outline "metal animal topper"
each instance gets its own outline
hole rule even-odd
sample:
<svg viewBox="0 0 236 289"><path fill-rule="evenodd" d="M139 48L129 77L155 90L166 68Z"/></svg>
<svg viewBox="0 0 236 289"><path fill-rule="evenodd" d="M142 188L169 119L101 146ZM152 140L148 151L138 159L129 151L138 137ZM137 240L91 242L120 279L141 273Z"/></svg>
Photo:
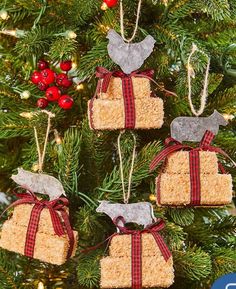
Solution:
<svg viewBox="0 0 236 289"><path fill-rule="evenodd" d="M218 133L219 129L219 125L226 126L228 122L227 122L221 114L216 110L214 110L213 114L208 117L178 117L173 120L171 124L171 137L175 139L180 142L186 141L199 142L201 141L203 136L206 131L206 130L210 130L215 135Z"/></svg>
<svg viewBox="0 0 236 289"><path fill-rule="evenodd" d="M62 195L66 196L65 192L62 185L59 180L58 180L54 177L44 174L32 173L21 168L18 168L18 174L11 177L17 184L28 189L32 192L36 193L45 194L49 196L50 200L53 200L58 198Z"/></svg>
<svg viewBox="0 0 236 289"><path fill-rule="evenodd" d="M153 37L149 35L142 41L138 43L125 43L122 38L115 30L111 29L108 33L107 37L109 41L107 48L108 48L108 53L111 59L117 64L118 64L124 73L129 74L134 71L140 68L144 62L145 59L149 57L153 50L155 41Z"/></svg>
<svg viewBox="0 0 236 289"><path fill-rule="evenodd" d="M111 203L108 201L100 201L100 204L96 210L98 212L104 213L110 217L113 220L120 216L124 217L126 223L135 223L141 225L145 227L153 223L156 219L153 212L153 208L151 204L147 202L143 202L130 204L115 204ZM122 225L122 222L119 222L118 225Z"/></svg>

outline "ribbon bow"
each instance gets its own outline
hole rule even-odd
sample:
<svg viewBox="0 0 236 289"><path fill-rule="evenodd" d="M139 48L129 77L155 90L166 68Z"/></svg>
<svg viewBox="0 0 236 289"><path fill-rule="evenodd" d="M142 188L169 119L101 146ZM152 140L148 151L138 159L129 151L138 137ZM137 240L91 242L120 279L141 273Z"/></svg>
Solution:
<svg viewBox="0 0 236 289"><path fill-rule="evenodd" d="M118 77L122 79L126 78L131 79L131 77L142 77L147 78L153 81L154 71L155 70L149 69L142 71L135 71L130 74L126 74L122 71L110 71L103 67L97 67L96 70L96 77L97 77L103 80L101 85L100 90L104 93L106 93L108 88L111 77Z"/></svg>
<svg viewBox="0 0 236 289"><path fill-rule="evenodd" d="M33 257L36 237L37 232L41 213L44 208L46 208L49 210L54 231L56 235L61 236L67 233L69 239L70 247L68 251L67 258L71 256L75 240L74 241L74 236L66 209L69 203L67 199L62 197L51 201L43 200L39 200L34 193L29 191L28 193L18 193L17 196L19 199L10 205L2 214L7 210L18 205L25 204L34 204L32 209L28 226L27 231L25 245L24 254L29 257ZM59 214L59 211L64 222L62 222Z"/></svg>
<svg viewBox="0 0 236 289"><path fill-rule="evenodd" d="M142 230L133 230L125 228L125 222L124 218L120 216L113 220L114 223L118 228L122 234L131 234L131 268L132 284L132 288L137 289L142 288L142 234L151 233L155 240L166 262L171 256L169 249L163 239L160 235L159 232L165 227L165 223L162 219L158 219L158 221ZM123 226L119 226L119 222L123 223Z"/></svg>
<svg viewBox="0 0 236 289"><path fill-rule="evenodd" d="M178 141L173 138L170 137L165 140L165 149L160 152L152 161L149 167L151 172L152 171L159 165L159 163L167 158L167 156L173 152L181 150L196 152L203 151L208 151L215 152L221 154L232 161L228 154L221 149L216 147L211 146L211 143L215 136L211 131L207 130L204 135L200 143L199 147L194 148L190 146L186 145L184 145Z"/></svg>
<svg viewBox="0 0 236 289"><path fill-rule="evenodd" d="M162 254L166 262L170 257L171 253L168 248L163 239L159 234L159 232L163 230L165 228L165 224L164 220L159 218L156 222L148 226L142 230L136 230L128 229L125 225L125 220L121 215L113 220L113 222L119 230L119 233L116 233L112 235L112 237L120 234L136 235L140 236L143 234L147 233L151 233L155 239L159 248L160 248ZM123 225L119 225L120 221Z"/></svg>
<svg viewBox="0 0 236 289"><path fill-rule="evenodd" d="M216 147L211 146L211 143L214 138L214 134L210 131L207 130L204 135L200 143L199 147L193 148L187 145L184 145L172 138L167 138L165 141L165 149L160 152L152 161L150 165L150 171L154 170L163 160L166 161L168 155L172 153L180 150L189 151L190 169L189 168L191 191L191 200L190 205L201 205L201 193L200 170L200 166L199 151L209 151L218 153L231 160L235 164L233 160L221 149ZM161 172L157 179L157 195L158 203L160 203L160 192ZM222 164L219 161L218 164L219 168L222 173L226 173L226 172ZM165 166L165 161L164 164Z"/></svg>

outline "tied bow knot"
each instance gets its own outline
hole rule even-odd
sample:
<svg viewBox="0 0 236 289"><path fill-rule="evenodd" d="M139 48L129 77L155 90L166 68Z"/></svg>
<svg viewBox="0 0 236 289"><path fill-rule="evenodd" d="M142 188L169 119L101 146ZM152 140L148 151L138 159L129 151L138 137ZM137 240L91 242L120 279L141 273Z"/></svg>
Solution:
<svg viewBox="0 0 236 289"><path fill-rule="evenodd" d="M218 153L231 160L231 159L228 154L221 149L217 147L212 146L211 143L214 138L214 134L210 131L207 130L204 135L199 145L199 147L194 148L188 145L183 144L171 137L167 138L164 143L165 144L165 148L155 157L154 158L150 164L149 169L150 167L150 171L152 171L158 166L160 162L166 159L171 153L182 150L186 151L190 151L193 155L195 152L204 151L208 151Z"/></svg>
<svg viewBox="0 0 236 289"><path fill-rule="evenodd" d="M161 190L160 192L161 177L163 169L166 164L167 159L169 155L175 152L183 150L184 151L189 151L189 168L190 190L190 205L197 206L201 204L201 189L200 166L200 160L199 151L208 151L218 153L229 159L234 163L234 162L222 149L212 146L211 143L214 138L214 134L210 131L207 130L204 135L198 147L194 148L190 146L182 144L176 140L170 137L165 140L165 148L151 161L149 168L151 172L164 160L161 172L157 178L157 199L159 204L161 204L161 198L160 200ZM218 166L220 171L225 175L226 172L222 164L218 161Z"/></svg>
<svg viewBox="0 0 236 289"><path fill-rule="evenodd" d="M110 71L106 69L103 67L97 67L96 70L96 77L97 77L101 80L102 80L101 86L100 88L103 93L106 93L112 76L114 77L118 77L122 79L130 79L133 77L143 77L152 80L152 79L154 75L154 70L150 69L149 69L142 71L135 71L129 74L125 74L124 72L120 71Z"/></svg>
<svg viewBox="0 0 236 289"><path fill-rule="evenodd" d="M59 212L65 211L65 207L68 207L69 201L65 198L58 198L54 200L50 201L46 200L42 200L38 199L34 193L29 191L29 193L18 193L17 195L19 199L10 206L11 207L16 206L22 204L34 204L34 210L40 211L41 212L45 207L49 210L52 222L53 227L56 235L61 236L65 234L65 231L60 217L58 213Z"/></svg>
<svg viewBox="0 0 236 289"><path fill-rule="evenodd" d="M128 229L125 225L125 220L121 215L113 220L113 222L119 230L119 233L115 233L110 237L113 237L120 234L127 234L132 236L132 246L136 246L136 242L134 245L134 241L137 242L141 249L141 236L146 233L151 233L154 238L166 262L171 257L171 253L164 240L160 234L158 233L163 230L165 226L165 222L161 219L160 218L154 223L148 226L142 230L136 230ZM120 221L122 224L124 225L120 225Z"/></svg>
<svg viewBox="0 0 236 289"><path fill-rule="evenodd" d="M25 256L32 257L34 256L34 251L36 239L41 213L45 207L49 210L54 231L56 235L61 236L67 234L69 241L69 248L67 254L67 259L71 257L73 251L75 240L73 231L71 227L68 215L66 209L69 203L67 199L62 197L51 201L43 200L38 199L34 193L28 190L28 193L18 193L17 196L19 199L13 203L3 212L1 216L10 208L14 207L18 205L26 204L30 204L34 205L31 211L30 218L27 229L25 245L24 252Z"/></svg>

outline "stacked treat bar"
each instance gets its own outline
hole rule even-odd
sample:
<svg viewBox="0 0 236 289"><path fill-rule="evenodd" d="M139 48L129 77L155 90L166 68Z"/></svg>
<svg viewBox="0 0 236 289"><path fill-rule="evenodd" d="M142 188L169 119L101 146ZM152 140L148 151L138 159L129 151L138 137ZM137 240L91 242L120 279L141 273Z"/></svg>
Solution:
<svg viewBox="0 0 236 289"><path fill-rule="evenodd" d="M94 126L90 128L101 130L104 129L112 130L125 128L125 109L122 82L121 78L112 76L109 83L106 93L99 91L98 90L96 98L89 101L88 104L88 114L91 126L92 121ZM154 96L152 96L150 81L149 79L142 77L131 77L135 102L135 129L161 128L164 116L163 103L162 99Z"/></svg>
<svg viewBox="0 0 236 289"><path fill-rule="evenodd" d="M41 213L37 231L33 257L42 261L54 264L59 265L63 264L67 259L67 255L69 248L69 239L67 235L59 236L55 234L52 222L50 213L48 209L45 207ZM4 222L2 229L0 243L0 247L24 255L25 244L28 225L29 223L33 205L29 204L22 204L15 207L13 213L12 217L8 220ZM73 250L72 256L74 256L76 249L78 239L78 235L76 231L73 231L75 240Z"/></svg>
<svg viewBox="0 0 236 289"><path fill-rule="evenodd" d="M124 235L117 235L112 238L109 248L109 256L102 258L100 262L101 266L101 288L131 288L132 286L131 264L132 260L131 255L131 235L122 234ZM149 233L146 233L142 235L142 254L141 258L142 274L142 287L169 287L174 281L173 260L171 256L166 262L153 236Z"/></svg>
<svg viewBox="0 0 236 289"><path fill-rule="evenodd" d="M158 205L171 205L175 206L182 205L186 205L190 204L191 191L190 176L190 168L189 151L178 151L180 152L175 152L168 156L165 171L156 180L157 185ZM215 206L230 203L232 199L232 178L230 174L218 174L218 160L215 152L205 151L199 151L200 163L200 167L199 171L200 179L200 183L201 205Z"/></svg>

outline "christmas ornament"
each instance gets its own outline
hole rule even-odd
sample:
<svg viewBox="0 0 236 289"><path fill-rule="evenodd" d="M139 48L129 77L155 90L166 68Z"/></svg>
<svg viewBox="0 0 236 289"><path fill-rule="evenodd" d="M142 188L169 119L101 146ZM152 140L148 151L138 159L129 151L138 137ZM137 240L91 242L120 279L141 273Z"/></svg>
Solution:
<svg viewBox="0 0 236 289"><path fill-rule="evenodd" d="M118 4L118 0L103 0L103 1L107 6L107 7L111 8L116 6Z"/></svg>
<svg viewBox="0 0 236 289"><path fill-rule="evenodd" d="M21 99L28 99L31 95L30 91L27 90L23 91L20 95Z"/></svg>
<svg viewBox="0 0 236 289"><path fill-rule="evenodd" d="M165 225L163 220L159 219L144 230L131 230L126 227L126 220L121 216L114 220L114 223L117 227L118 233L113 234L109 239L109 256L102 258L100 262L101 272L101 288L134 288L138 289L142 288L161 287L168 287L172 285L174 281L174 272L172 255L160 233L163 229Z"/></svg>
<svg viewBox="0 0 236 289"><path fill-rule="evenodd" d="M44 98L39 98L37 101L37 107L41 108L42 109L46 108L48 105L48 100Z"/></svg>
<svg viewBox="0 0 236 289"><path fill-rule="evenodd" d="M99 77L97 88L94 96L88 103L88 115L90 128L100 130L105 129L109 130L120 129L141 129L160 128L163 123L164 114L163 107L163 102L161 98L156 97L152 92L150 83L153 76L153 70L137 71L127 75L120 71L111 72L102 67L98 67L96 75Z"/></svg>
<svg viewBox="0 0 236 289"><path fill-rule="evenodd" d="M142 41L138 43L125 43L122 38L115 30L111 29L108 33L107 38L109 39L109 43L107 47L108 49L108 53L111 59L117 64L118 64L124 73L129 74L134 71L140 68L146 59L149 57L153 50L155 41L153 37L149 35Z"/></svg>
<svg viewBox="0 0 236 289"><path fill-rule="evenodd" d="M231 202L232 198L232 176L226 173L224 168L217 158L216 154L220 154L227 158L231 159L224 151L211 145L212 140L219 129L219 125L226 125L227 123L223 116L216 111L209 117L199 117L204 111L206 103L208 79L210 64L209 58L207 57L208 61L204 81L204 86L200 102L200 107L197 111L192 103L191 84L191 80L195 75L193 68L190 63L191 57L198 49L194 44L192 50L188 58L187 66L188 70L188 98L191 110L195 117L179 117L173 120L171 124L171 138L165 139L165 149L158 154L151 163L150 168L152 170L156 168L163 160L164 162L160 175L156 178L157 204L167 206L216 206L225 205ZM198 146L194 147L180 143L183 141L197 141L201 143ZM217 174L219 169L221 174Z"/></svg>
<svg viewBox="0 0 236 289"><path fill-rule="evenodd" d="M65 71L69 71L72 67L72 61L70 60L65 60L67 61L62 61L60 64L60 66L61 70Z"/></svg>
<svg viewBox="0 0 236 289"><path fill-rule="evenodd" d="M173 120L171 124L171 137L180 142L185 141L199 142L202 138L207 129L208 130L210 131L215 135L218 133L220 124L221 125L225 127L228 123L222 115L216 110L214 110L214 113L208 117L178 117Z"/></svg>
<svg viewBox="0 0 236 289"><path fill-rule="evenodd" d="M46 91L45 95L49 102L50 101L55 101L59 99L61 95L61 92L58 87L54 86L50 86L52 87L49 87Z"/></svg>
<svg viewBox="0 0 236 289"><path fill-rule="evenodd" d="M47 201L38 199L35 194L28 192L18 194L18 200L9 206L9 208L14 208L11 218L4 222L1 232L0 247L13 252L19 253L28 257L38 259L45 262L57 265L61 265L66 262L69 258L74 256L77 245L78 233L72 230L69 220L68 211L68 200L65 198L59 198L52 201Z"/></svg>
<svg viewBox="0 0 236 289"><path fill-rule="evenodd" d="M136 136L132 133L134 143L133 148L127 192L125 186L121 145L121 136L125 133L122 131L119 135L117 141L118 152L120 161L120 167L121 181L123 193L124 204L111 204L110 202L102 201L96 211L103 212L109 216L117 227L117 232L108 238L109 246L109 256L102 258L100 262L101 272L100 288L127 288L160 287L169 287L173 282L174 277L173 260L170 251L159 233L164 227L164 221L155 218L151 204L145 202L128 204L131 193L131 185L136 153ZM145 226L143 230L132 230L126 227L126 224L131 222L137 224Z"/></svg>
<svg viewBox="0 0 236 289"><path fill-rule="evenodd" d="M35 84L37 84L41 81L42 77L41 73L37 71L34 71L31 77L31 81Z"/></svg>
<svg viewBox="0 0 236 289"><path fill-rule="evenodd" d="M61 183L56 178L42 173L48 138L51 126L51 120L55 115L45 110L41 112L48 114L48 121L43 149L41 152L36 126L34 128L35 138L37 146L38 154L39 173L33 173L18 168L18 174L11 176L13 180L24 189L26 189L26 193L18 193L18 200L11 204L8 208L14 208L11 218L5 222L2 227L0 242L0 246L5 249L19 253L31 258L35 258L45 262L60 265L75 254L78 236L77 232L72 230L69 219L68 210L68 200L60 195L66 195ZM35 195L35 192L44 194L49 196L50 200L40 199Z"/></svg>
<svg viewBox="0 0 236 289"><path fill-rule="evenodd" d="M99 79L96 91L94 96L88 103L88 115L90 128L95 130L136 129L143 129L158 128L162 127L164 115L162 99L155 97L150 88L150 81L156 83L153 79L154 71L149 69L144 71L138 71L144 61L152 52L155 41L149 34L141 43L131 43L135 36L137 31L140 14L141 4L141 0L139 0L138 4L136 24L132 37L127 40L124 35L123 14L123 10L122 1L120 1L120 8L121 37L113 30L109 30L107 38L109 39L108 48L108 52L113 61L121 67L122 71L115 71L111 72L102 67L97 67L96 75Z"/></svg>
<svg viewBox="0 0 236 289"><path fill-rule="evenodd" d="M49 68L49 63L46 61L42 59L40 60L39 61L37 65L39 70L43 70L47 68Z"/></svg>
<svg viewBox="0 0 236 289"><path fill-rule="evenodd" d="M48 68L41 71L42 82L43 82L48 85L54 82L55 78L55 72L52 70Z"/></svg>
<svg viewBox="0 0 236 289"><path fill-rule="evenodd" d="M198 147L192 147L182 144L178 141L172 138L165 139L165 149L158 154L153 160L150 165L150 170L154 170L162 162L164 162L161 172L156 179L156 183L157 201L158 205L171 206L217 206L229 204L232 199L232 179L231 175L226 173L224 168L217 158L216 153L230 159L230 158L224 151L219 148L211 146L214 135L211 131L206 131ZM217 173L219 169L221 174Z"/></svg>
<svg viewBox="0 0 236 289"><path fill-rule="evenodd" d="M68 95L63 95L59 98L58 102L59 106L65 110L71 109L71 106L72 108L74 102L72 97L71 97Z"/></svg>

